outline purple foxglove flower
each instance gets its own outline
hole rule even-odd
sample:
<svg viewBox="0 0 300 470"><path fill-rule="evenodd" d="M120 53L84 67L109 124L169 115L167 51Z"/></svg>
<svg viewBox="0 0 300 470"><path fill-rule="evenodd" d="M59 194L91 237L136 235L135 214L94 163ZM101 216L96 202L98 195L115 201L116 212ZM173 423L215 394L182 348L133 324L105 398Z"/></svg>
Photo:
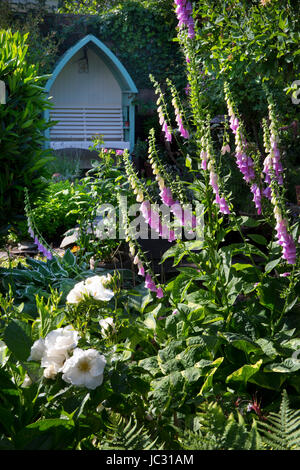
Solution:
<svg viewBox="0 0 300 470"><path fill-rule="evenodd" d="M150 217L148 221L149 226L154 230L159 233L161 233L162 229L162 226L159 215L157 212L151 210Z"/></svg>
<svg viewBox="0 0 300 470"><path fill-rule="evenodd" d="M168 126L166 122L167 121L164 121L162 127L163 132L166 134L168 131Z"/></svg>
<svg viewBox="0 0 300 470"><path fill-rule="evenodd" d="M190 84L187 84L185 88L184 89L185 92L187 96L188 94L189 96L191 88Z"/></svg>
<svg viewBox="0 0 300 470"><path fill-rule="evenodd" d="M190 15L192 14L193 10L192 5L190 1L189 0L186 4L185 9L186 7L186 12Z"/></svg>
<svg viewBox="0 0 300 470"><path fill-rule="evenodd" d="M140 263L138 264L139 272L138 270L138 275L140 275L144 277L145 275L145 270L142 264Z"/></svg>
<svg viewBox="0 0 300 470"><path fill-rule="evenodd" d="M230 153L231 150L229 144L227 144L223 146L221 150L221 154L224 155L226 153Z"/></svg>
<svg viewBox="0 0 300 470"><path fill-rule="evenodd" d="M271 200L271 189L269 186L267 187L263 190L263 195L270 200Z"/></svg>
<svg viewBox="0 0 300 470"><path fill-rule="evenodd" d="M175 202L173 199L171 190L165 186L160 192L160 195L163 203L168 206L171 206L176 203Z"/></svg>
<svg viewBox="0 0 300 470"><path fill-rule="evenodd" d="M244 153L239 152L236 154L236 158L238 167L243 175L243 179L248 183L252 181L255 177L255 175L253 167L253 160Z"/></svg>
<svg viewBox="0 0 300 470"><path fill-rule="evenodd" d="M46 251L45 256L46 254L46 258L49 260L52 260L53 258L53 256L51 252L50 251Z"/></svg>
<svg viewBox="0 0 300 470"><path fill-rule="evenodd" d="M172 141L172 134L169 132L168 131L165 135L167 141L170 142Z"/></svg>
<svg viewBox="0 0 300 470"><path fill-rule="evenodd" d="M118 149L117 151L116 149L116 155L123 155L123 150Z"/></svg>
<svg viewBox="0 0 300 470"><path fill-rule="evenodd" d="M214 192L217 193L218 193L218 178L216 174L212 170L210 173L210 183L212 187Z"/></svg>
<svg viewBox="0 0 300 470"><path fill-rule="evenodd" d="M32 228L29 226L28 231L28 232L33 239L35 236Z"/></svg>
<svg viewBox="0 0 300 470"><path fill-rule="evenodd" d="M189 132L181 125L179 128L179 130L181 134L182 137L186 139L189 139Z"/></svg>
<svg viewBox="0 0 300 470"><path fill-rule="evenodd" d="M163 298L164 294L163 295L163 291L161 287L159 287L158 289L157 287L156 294L158 299Z"/></svg>
<svg viewBox="0 0 300 470"><path fill-rule="evenodd" d="M164 122L163 125L163 129L162 129L165 134L165 137L167 141L171 142L172 140L172 135L169 131L169 129L166 122Z"/></svg>
<svg viewBox="0 0 300 470"><path fill-rule="evenodd" d="M175 233L173 230L170 230L168 240L170 242L172 242L176 240Z"/></svg>
<svg viewBox="0 0 300 470"><path fill-rule="evenodd" d="M154 292L158 291L157 290L156 286L154 282L149 274L147 274L145 280L145 287L149 289L150 291Z"/></svg>
<svg viewBox="0 0 300 470"><path fill-rule="evenodd" d="M171 207L171 211L179 221L181 224L182 226L184 223L184 217L183 210L179 202L180 201L176 201Z"/></svg>
<svg viewBox="0 0 300 470"><path fill-rule="evenodd" d="M159 234L163 237L161 238L168 239L169 242L173 242L175 239L175 235L174 231L169 229L167 225L162 225L161 234Z"/></svg>
<svg viewBox="0 0 300 470"><path fill-rule="evenodd" d="M203 170L207 170L207 152L202 149L200 153L201 163L201 167Z"/></svg>
<svg viewBox="0 0 300 470"><path fill-rule="evenodd" d="M226 214L230 214L230 210L229 209L226 201L224 197L223 196L220 200L219 206L220 208L220 212Z"/></svg>
<svg viewBox="0 0 300 470"><path fill-rule="evenodd" d="M295 264L296 262L296 247L293 239L291 235L288 233L286 225L286 221L284 219L280 219L277 223L275 228L277 232L277 234L278 244L282 246L283 255L282 253L282 255L284 259L289 263L287 264Z"/></svg>
<svg viewBox="0 0 300 470"><path fill-rule="evenodd" d="M196 219L193 215L188 209L184 209L183 212L183 222L184 226L186 226L188 225L193 228L195 227Z"/></svg>
<svg viewBox="0 0 300 470"><path fill-rule="evenodd" d="M140 210L143 216L147 223L150 217L151 210L151 206L150 201L146 200L141 204L140 209Z"/></svg>
<svg viewBox="0 0 300 470"><path fill-rule="evenodd" d="M239 122L238 118L233 115L231 116L230 117L230 127L233 133L236 134L237 130L239 126Z"/></svg>
<svg viewBox="0 0 300 470"><path fill-rule="evenodd" d="M255 204L255 206L257 210L258 215L262 214L261 213L261 191L259 187L255 184L253 184L250 189L253 194L253 200Z"/></svg>
<svg viewBox="0 0 300 470"><path fill-rule="evenodd" d="M201 164L201 168L204 170L207 170L207 161L206 160L202 160Z"/></svg>
<svg viewBox="0 0 300 470"><path fill-rule="evenodd" d="M194 27L193 25L189 25L188 30L188 36L191 40L192 39L195 37L195 32Z"/></svg>

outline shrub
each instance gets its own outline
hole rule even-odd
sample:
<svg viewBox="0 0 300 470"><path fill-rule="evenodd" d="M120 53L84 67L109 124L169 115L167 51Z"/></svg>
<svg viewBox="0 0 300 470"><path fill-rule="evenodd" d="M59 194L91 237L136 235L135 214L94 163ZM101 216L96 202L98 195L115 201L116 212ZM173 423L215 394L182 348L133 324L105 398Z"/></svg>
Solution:
<svg viewBox="0 0 300 470"><path fill-rule="evenodd" d="M66 179L65 181L51 182L39 197L36 198L33 202L32 216L38 229L45 239L49 242L57 241L67 230L75 227L80 210L83 210L83 206L87 206L89 202L89 196L78 182L72 183Z"/></svg>
<svg viewBox="0 0 300 470"><path fill-rule="evenodd" d="M0 219L0 224L5 222L23 210L23 188L26 184L34 195L41 188L40 176L42 168L49 159L50 153L43 149L44 138L43 133L50 125L42 118L42 113L49 105L43 91L44 77L38 77L35 65L29 65L26 61L27 48L26 41L28 36L19 34L21 33L2 30L0 34L0 79L5 82L7 90L7 103L0 106L0 119L1 123L0 134L0 159L1 165L0 188L0 204L2 209Z"/></svg>

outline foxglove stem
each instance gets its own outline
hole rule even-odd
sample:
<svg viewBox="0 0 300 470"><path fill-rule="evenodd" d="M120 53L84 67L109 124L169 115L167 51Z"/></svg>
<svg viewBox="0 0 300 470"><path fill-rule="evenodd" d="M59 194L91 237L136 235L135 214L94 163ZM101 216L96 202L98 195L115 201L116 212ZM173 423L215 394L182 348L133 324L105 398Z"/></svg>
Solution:
<svg viewBox="0 0 300 470"><path fill-rule="evenodd" d="M247 144L242 128L241 124L236 112L234 111L234 107L229 90L228 86L229 85L225 84L225 97L227 105L230 122L230 127L232 131L235 136L235 140L236 150L235 154L237 165L239 169L243 175L243 179L248 183L254 183L255 177L254 167L254 163L251 157L247 153Z"/></svg>
<svg viewBox="0 0 300 470"><path fill-rule="evenodd" d="M279 185L283 185L283 167L281 162L281 158L280 151L278 147L279 137L277 129L276 120L273 102L269 96L269 105L268 107L269 111L270 129L268 129L265 119L263 124L264 132L264 142L265 150L267 155L264 161L264 166L263 171L265 174L265 181L267 185L270 185L272 179L275 179Z"/></svg>
<svg viewBox="0 0 300 470"><path fill-rule="evenodd" d="M201 142L202 149L200 155L202 161L201 165L202 169L209 171L209 182L212 188L215 195L215 199L214 201L219 207L219 211L224 214L231 214L227 203L224 197L220 195L218 176L215 170L214 164L214 160L212 148L210 140L210 136L209 123L206 130L206 135L202 137Z"/></svg>
<svg viewBox="0 0 300 470"><path fill-rule="evenodd" d="M27 188L25 188L25 212L27 217L28 231L28 232L33 240L34 238L34 242L37 246L38 251L44 255L48 260L52 260L53 256L51 251L52 250L47 247L47 243L43 240L43 244L40 240L41 237L37 235L38 231L34 225L34 224L30 217L30 212L31 214L28 192Z"/></svg>

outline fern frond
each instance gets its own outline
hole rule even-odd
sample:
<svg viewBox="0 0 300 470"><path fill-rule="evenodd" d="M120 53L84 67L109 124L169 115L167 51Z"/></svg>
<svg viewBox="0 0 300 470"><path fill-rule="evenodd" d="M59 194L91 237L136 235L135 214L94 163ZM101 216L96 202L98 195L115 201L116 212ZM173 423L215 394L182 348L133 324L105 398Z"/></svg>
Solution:
<svg viewBox="0 0 300 470"><path fill-rule="evenodd" d="M196 431L185 430L179 438L180 446L185 450L260 450L262 447L262 441L256 426L256 422L254 421L249 431L242 415L238 412L237 418L232 414L228 417L225 416L221 407L216 403L210 403L204 412L198 415L200 429Z"/></svg>
<svg viewBox="0 0 300 470"><path fill-rule="evenodd" d="M279 413L272 412L269 414L267 422L259 422L259 429L263 436L263 441L267 449L272 450L300 450L300 410L294 410L290 408L288 395L285 389L282 394L282 398Z"/></svg>
<svg viewBox="0 0 300 470"><path fill-rule="evenodd" d="M157 443L158 438L153 439L148 432L145 426L139 426L136 420L132 419L131 416L128 420L116 413L110 413L109 422L107 425L107 433L101 439L100 449L105 450L152 450ZM159 446L159 450L163 450L163 446Z"/></svg>

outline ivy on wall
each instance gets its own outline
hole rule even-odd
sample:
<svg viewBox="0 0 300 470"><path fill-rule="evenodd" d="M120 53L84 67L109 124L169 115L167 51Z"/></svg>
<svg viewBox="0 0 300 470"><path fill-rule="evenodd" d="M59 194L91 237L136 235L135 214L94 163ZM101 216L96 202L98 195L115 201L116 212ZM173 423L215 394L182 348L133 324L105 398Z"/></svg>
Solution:
<svg viewBox="0 0 300 470"><path fill-rule="evenodd" d="M41 7L34 11L29 11L25 14L19 13L10 14L8 23L18 24L18 29L28 32L34 39L29 46L28 54L34 58L35 63L40 61L41 73L47 73L51 72L50 68L66 50L87 34L93 34L108 46L126 68L136 84L138 89L153 88L148 78L151 72L160 82L171 75L174 81L182 90L186 84L185 71L183 65L184 59L177 43L172 40L176 34L176 17L171 7L167 13L165 8L155 8L156 2L137 2L133 0L126 0L113 9L95 14L51 14ZM40 60L36 57L36 50L40 51L41 45L45 45L43 54L39 54ZM47 50L46 38L49 46ZM39 26L39 38L37 29ZM52 37L52 43L48 40Z"/></svg>

